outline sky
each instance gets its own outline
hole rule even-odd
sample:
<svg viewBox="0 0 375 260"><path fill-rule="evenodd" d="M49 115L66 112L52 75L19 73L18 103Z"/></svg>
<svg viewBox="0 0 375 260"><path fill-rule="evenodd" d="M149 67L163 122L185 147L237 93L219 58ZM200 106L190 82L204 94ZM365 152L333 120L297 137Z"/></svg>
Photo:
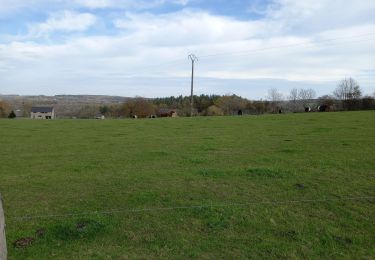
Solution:
<svg viewBox="0 0 375 260"><path fill-rule="evenodd" d="M265 99L269 88L276 88L286 96L292 88L313 88L319 95L330 94L342 79L351 77L358 81L365 95L375 93L375 0L369 0L194 0L0 0L0 94L41 95L80 94L156 97L190 94L191 63L187 55L194 53L198 58L195 68L195 94L235 94L252 99Z"/></svg>

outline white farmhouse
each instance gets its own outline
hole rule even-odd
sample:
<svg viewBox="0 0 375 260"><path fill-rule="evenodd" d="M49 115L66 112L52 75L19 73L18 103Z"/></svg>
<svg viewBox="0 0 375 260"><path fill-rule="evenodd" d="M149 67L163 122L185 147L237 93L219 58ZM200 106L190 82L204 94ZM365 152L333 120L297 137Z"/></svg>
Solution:
<svg viewBox="0 0 375 260"><path fill-rule="evenodd" d="M32 107L31 110L31 119L55 119L55 115L54 108L52 107Z"/></svg>

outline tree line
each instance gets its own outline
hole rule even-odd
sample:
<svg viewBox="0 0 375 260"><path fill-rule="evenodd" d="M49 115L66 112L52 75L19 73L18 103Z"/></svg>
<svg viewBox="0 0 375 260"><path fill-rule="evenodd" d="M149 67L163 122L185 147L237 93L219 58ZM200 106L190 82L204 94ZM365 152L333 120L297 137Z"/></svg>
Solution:
<svg viewBox="0 0 375 260"><path fill-rule="evenodd" d="M276 88L272 88L268 90L268 94L265 100L254 101L235 95L199 95L194 96L194 115L203 116L218 116L227 115L277 113L290 112L331 111L356 110L364 110L375 109L375 92L372 96L368 95L363 96L362 91L357 81L351 78L347 78L342 80L331 94L318 97L316 93L313 89L302 89L293 88L288 95L284 95ZM75 118L94 118L100 115L111 118L125 118L138 117L142 118L160 116L160 111L174 110L180 116L190 116L190 97L181 95L176 97L175 96L150 99L139 97L130 99L123 103L109 104L102 105L94 104L89 104L67 112L62 109L58 113L58 117ZM6 117L13 118L16 116L10 105L4 101L0 101L0 117ZM23 110L31 109L30 103ZM28 115L29 111L23 111L24 115Z"/></svg>
<svg viewBox="0 0 375 260"><path fill-rule="evenodd" d="M344 78L330 95L324 95L317 98L315 90L311 89L297 89L295 88L291 90L288 96L284 97L284 95L274 88L268 91L268 100L271 102L272 112L283 110L291 112L299 112L304 111L308 112L312 110L319 110L319 107L324 107L330 111L366 110L375 109L375 93L372 95L363 95L363 93L358 82L352 78Z"/></svg>

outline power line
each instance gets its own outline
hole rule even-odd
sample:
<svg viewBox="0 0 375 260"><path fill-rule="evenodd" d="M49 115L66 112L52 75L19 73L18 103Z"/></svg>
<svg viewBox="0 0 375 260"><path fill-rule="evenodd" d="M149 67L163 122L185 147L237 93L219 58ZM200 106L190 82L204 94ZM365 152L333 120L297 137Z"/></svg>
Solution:
<svg viewBox="0 0 375 260"><path fill-rule="evenodd" d="M256 49L244 51L232 52L217 53L205 55L201 55L198 57L203 58L208 58L218 56L230 56L235 55L248 54L265 51L272 50L282 49L291 47L302 46L321 43L330 42L338 40L341 40L353 38L361 38L363 37L375 35L375 33L370 33L372 34L365 34L347 37L343 37L333 38L325 40L319 41L315 41L300 43L278 46L263 48ZM366 39L364 40L354 41L335 43L338 44L346 43L359 42L373 40L375 40L375 39Z"/></svg>
<svg viewBox="0 0 375 260"><path fill-rule="evenodd" d="M204 55L198 55L200 59L205 58L210 58L220 56L239 56L243 55L246 56L254 53L270 51L292 47L299 47L303 46L308 47L313 44L328 43L338 40L341 40L357 38L362 38L367 36L371 36L375 35L375 33L371 33L367 34L355 35L350 36L333 38L328 39L319 41L315 41L300 43L278 46L264 48L260 48L249 50L244 51L230 52L216 53ZM143 72L141 73L152 71L150 72L156 71L153 69L158 69L161 67L170 66L184 62L184 59L180 58L182 59L177 59L168 61L154 65L139 68ZM369 41L375 40L375 39L365 39L361 40L349 41L335 43L332 45L338 45L348 43L353 43ZM128 78L134 77L145 76L138 73L128 74L117 73L116 75L123 77L130 77Z"/></svg>
<svg viewBox="0 0 375 260"><path fill-rule="evenodd" d="M97 211L77 213L57 214L43 215L39 215L8 217L8 219L19 221L24 221L36 219L64 218L69 217L79 217L93 215L112 215L120 213L131 213L152 212L163 211L184 210L195 209L212 208L235 207L241 207L259 204L270 205L292 204L307 203L320 203L329 202L350 201L373 200L375 197L373 196L363 196L361 197L352 197L332 198L312 199L290 200L277 201L275 200L271 201L265 200L259 201L255 201L244 203L232 203L214 204L190 205L182 206L160 207L146 208L120 209L116 209L104 211Z"/></svg>

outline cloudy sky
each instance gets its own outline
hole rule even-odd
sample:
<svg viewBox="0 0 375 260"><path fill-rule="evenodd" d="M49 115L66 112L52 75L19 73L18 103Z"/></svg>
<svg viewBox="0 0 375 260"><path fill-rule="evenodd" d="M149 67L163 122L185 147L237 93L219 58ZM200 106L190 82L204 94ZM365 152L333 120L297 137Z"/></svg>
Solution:
<svg viewBox="0 0 375 260"><path fill-rule="evenodd" d="M253 99L266 98L268 88L276 88L287 94L291 88L314 88L319 95L331 93L340 80L346 77L353 77L359 82L364 92L369 94L375 92L375 0L369 0L156 0L0 0L0 94L48 95L63 94L99 94L154 97L176 95L188 95L190 90L190 65L187 55L193 52L199 59L196 65L196 94L236 94Z"/></svg>

